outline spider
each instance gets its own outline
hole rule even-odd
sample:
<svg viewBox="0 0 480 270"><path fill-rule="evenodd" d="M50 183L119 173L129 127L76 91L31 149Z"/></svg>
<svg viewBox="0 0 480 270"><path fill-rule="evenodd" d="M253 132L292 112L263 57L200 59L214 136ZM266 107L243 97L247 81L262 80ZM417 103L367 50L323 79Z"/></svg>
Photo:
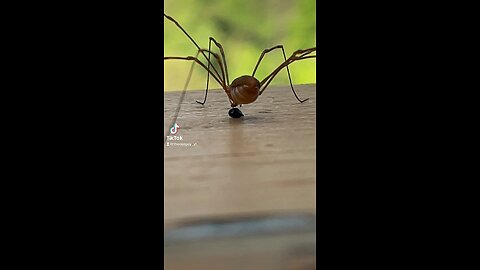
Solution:
<svg viewBox="0 0 480 270"><path fill-rule="evenodd" d="M198 50L195 57L191 56L185 57L164 57L164 60L180 60L195 61L192 65L196 63L203 67L207 72L207 86L205 92L204 101L195 101L203 106L207 100L209 80L210 76L219 83L227 95L229 99L232 108L229 111L229 117L238 118L243 116L242 112L236 107L245 104L249 104L255 101L266 89L273 79L282 69L286 67L291 89L296 99L301 103L305 102L309 98L302 100L298 97L294 89L291 79L290 72L288 66L295 61L311 58L316 58L316 55L309 55L316 50L316 47L295 51L287 60L283 44L279 45L263 50L251 75L244 75L234 79L230 84L227 66L224 50L221 44L212 37L209 38L209 49L201 49L195 41L177 21L164 13L164 17L171 21L191 40ZM266 54L277 49L281 49L283 54L284 62L280 65L266 77L261 82L254 77L259 65ZM211 46L212 42L216 45L220 52L221 56L211 51ZM210 56L213 55L220 68L220 73L215 67L212 62ZM204 56L207 61L207 66L197 58L200 53ZM183 100L184 93L181 98Z"/></svg>

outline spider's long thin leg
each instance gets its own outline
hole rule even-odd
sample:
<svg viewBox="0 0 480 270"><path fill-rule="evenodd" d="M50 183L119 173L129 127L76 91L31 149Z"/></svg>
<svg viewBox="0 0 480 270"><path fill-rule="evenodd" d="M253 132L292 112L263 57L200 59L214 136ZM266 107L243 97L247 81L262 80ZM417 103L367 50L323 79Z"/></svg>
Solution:
<svg viewBox="0 0 480 270"><path fill-rule="evenodd" d="M205 49L201 49L200 52L207 52L209 55L209 59L212 54L214 57L221 69L221 75L217 73L216 73L224 85L225 85L225 73L222 62L221 58L217 55L219 54L214 53L209 49L210 50ZM210 71L210 65L214 66L212 61L208 61L208 68Z"/></svg>
<svg viewBox="0 0 480 270"><path fill-rule="evenodd" d="M170 16L169 16L164 13L164 17L171 21L187 36L197 48L209 63L211 66L209 59L203 51L199 46L193 39L179 23L174 19ZM216 72L219 77L218 72L214 66L212 64L212 69ZM222 84L222 88L226 88L226 87L225 83Z"/></svg>
<svg viewBox="0 0 480 270"><path fill-rule="evenodd" d="M260 91L259 95L261 95L262 94L273 79L279 72L279 71L285 67L288 69L288 65L294 62L294 61L306 59L311 58L316 58L316 55L307 55L315 51L316 51L316 47L304 50L298 50L293 53L289 58L285 60L285 62L280 65L269 75L263 80L260 82L261 88L263 85L263 87ZM298 99L297 95L294 93L296 97L300 102L305 102L303 101L308 100L308 98L302 101ZM293 87L292 85L292 89L293 91Z"/></svg>
<svg viewBox="0 0 480 270"><path fill-rule="evenodd" d="M175 124L183 101L185 96L188 85L190 81L195 63L199 63L201 66L205 68L205 65L199 61L197 57L201 51L208 52L210 54L208 55L213 54L220 66L222 63L218 55L214 53L209 50L202 49L197 51L195 57L164 57L164 60L180 59L181 60L192 60L194 61L191 66L184 88L181 95L179 103L174 114L173 120L172 121L169 127L171 127ZM170 129L169 128L164 138L164 144L166 141L167 137L170 133ZM208 74L212 73L213 77L218 80L215 76L212 72L211 70L207 69L207 74ZM223 70L222 71L222 75L224 75Z"/></svg>
<svg viewBox="0 0 480 270"><path fill-rule="evenodd" d="M227 85L230 85L228 74L227 64L225 55L224 51L223 46L212 37L210 37L209 40L214 42L214 43L218 48L222 56L225 72L226 77L226 81Z"/></svg>
<svg viewBox="0 0 480 270"><path fill-rule="evenodd" d="M259 65L265 54L270 52L276 49L283 48L283 45L278 45L276 46L275 46L271 48L263 50L263 51L260 56L255 67L253 72L252 74L253 78Z"/></svg>
<svg viewBox="0 0 480 270"><path fill-rule="evenodd" d="M181 60L194 61L204 68L220 85L221 87L225 89L224 85L224 81L222 79L219 74L215 74L203 63L196 57L189 56L187 57L164 57L164 60ZM219 58L216 54L205 49L200 49L198 52L204 53L202 52L206 51L214 55L217 59L219 62Z"/></svg>
<svg viewBox="0 0 480 270"><path fill-rule="evenodd" d="M265 55L266 54L276 49L281 49L284 57L284 61L288 61L287 60L285 52L284 47L283 45L279 45L272 47L273 48L266 49L262 52L258 61L256 65L252 74L252 76L254 76L260 63ZM292 91L297 100L301 103L309 99L309 98L302 100L298 97L294 89L290 73L289 68L287 65L286 70L288 75L289 81L291 88Z"/></svg>
<svg viewBox="0 0 480 270"><path fill-rule="evenodd" d="M192 62L192 64L189 73L187 77L186 84L185 82L184 88L180 97L180 100L174 114L173 120L172 120L170 126L169 124L168 129L166 134L164 137L164 144L166 141L167 137L170 133L170 127L174 127L173 126L176 122L181 106L182 103L184 99L188 85L190 81L192 75L195 62ZM196 59L197 57L200 52L199 50L195 56Z"/></svg>
<svg viewBox="0 0 480 270"><path fill-rule="evenodd" d="M224 51L223 46L212 37L210 37L209 40L209 47L208 51L211 51L211 46L212 40L221 52L223 63L223 66L221 63L217 58L223 73L223 69L225 71L223 79L227 86L231 83L229 83L228 71L227 67L225 54ZM207 77L205 94L203 102L196 100L196 102L202 105L204 105L206 101L208 93L209 83L209 74L207 74ZM210 68L210 53L208 56L209 59L208 68Z"/></svg>
<svg viewBox="0 0 480 270"><path fill-rule="evenodd" d="M266 82L265 85L262 83L260 84L265 86L262 88L264 89L260 90L259 95L260 95L265 91L267 87L273 79L278 73L281 69L285 67L298 60L300 60L312 58L316 58L316 55L312 55L314 56L297 56L289 58L287 61L282 64L271 74L273 76L270 76L265 79L261 82ZM265 80L268 78L268 81Z"/></svg>
<svg viewBox="0 0 480 270"><path fill-rule="evenodd" d="M210 56L212 53L217 61L217 62L221 69L222 75L221 79L224 85L228 85L226 84L225 83L226 71L224 71L224 66L220 57L216 54L211 51L211 45L209 42L209 50L203 49L201 51L207 52L210 59ZM208 93L209 81L209 77L210 73L207 73L207 80L205 94L203 102L196 100L196 102L202 105L204 105L206 101ZM208 61L208 68L210 71L210 63L213 63L210 61ZM225 92L227 92L227 88L222 86ZM217 75L220 77L218 74Z"/></svg>
<svg viewBox="0 0 480 270"><path fill-rule="evenodd" d="M287 60L278 67L270 74L264 79L260 82L261 86L264 86L264 89L260 92L264 92L263 91L266 87L282 68L289 65L291 61L300 60L295 58L299 58L303 57L310 58L314 58L317 56L305 56L307 55L315 51L316 51L316 46L312 48L303 50L298 50L293 53Z"/></svg>
<svg viewBox="0 0 480 270"><path fill-rule="evenodd" d="M205 94L203 102L201 102L197 100L194 100L198 103L202 105L204 105L206 101L208 92L209 82L209 77L210 73L208 72L207 71L207 76L206 87ZM209 52L208 57L208 69L210 69L210 55L211 55ZM209 42L209 47L208 49L210 52L211 48L211 42Z"/></svg>

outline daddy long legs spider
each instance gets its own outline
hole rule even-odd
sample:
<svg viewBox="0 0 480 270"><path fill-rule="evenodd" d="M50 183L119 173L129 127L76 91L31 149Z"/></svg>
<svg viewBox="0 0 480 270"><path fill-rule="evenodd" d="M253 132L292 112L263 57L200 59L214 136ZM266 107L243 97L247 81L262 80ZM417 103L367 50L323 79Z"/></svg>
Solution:
<svg viewBox="0 0 480 270"><path fill-rule="evenodd" d="M226 94L232 107L229 111L229 116L236 118L243 117L242 112L236 107L245 104L249 104L254 102L265 90L279 72L284 68L286 68L291 89L296 99L301 103L305 102L308 98L302 100L298 96L294 89L290 74L289 65L296 61L312 58L316 58L316 55L311 55L311 53L316 51L316 47L305 49L296 50L289 58L286 57L285 50L283 45L277 45L267 49L263 50L257 62L251 75L244 75L235 79L230 83L227 64L223 46L212 37L209 38L209 49L202 49L181 25L173 18L164 13L164 17L175 24L190 40L197 47L197 52L195 56L188 56L184 57L172 56L164 57L164 60L176 60L193 61L188 78L181 96L172 125L174 125L189 81L195 64L199 65L207 71L207 84L203 101L195 101L203 106L206 102L208 93L210 76L219 84ZM277 49L281 49L283 54L284 62L282 63L261 81L255 78L255 74L261 62L266 54ZM211 51L212 41L221 53L219 55ZM197 58L201 54L207 62L207 65ZM218 70L212 61L211 56L212 54L220 70Z"/></svg>

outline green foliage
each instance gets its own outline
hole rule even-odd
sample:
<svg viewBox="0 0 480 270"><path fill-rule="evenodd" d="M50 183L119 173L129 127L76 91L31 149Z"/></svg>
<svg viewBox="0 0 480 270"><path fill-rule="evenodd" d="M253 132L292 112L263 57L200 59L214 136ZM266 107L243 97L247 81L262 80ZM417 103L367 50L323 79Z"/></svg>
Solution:
<svg viewBox="0 0 480 270"><path fill-rule="evenodd" d="M223 45L227 61L230 81L241 75L251 75L261 53L264 49L283 44L287 58L296 50L316 47L315 8L315 0L292 0L288 1L260 0L231 0L227 1L205 0L165 0L165 13L176 19L202 48L208 48L208 42L210 35ZM195 56L197 49L188 38L170 21L164 19L164 56ZM164 61L165 75L164 88L166 90L182 90L192 63L185 61L170 60ZM289 66L294 84L316 83L315 70L315 58L296 62ZM284 61L281 50L275 50L265 56L256 73L256 77L261 80L270 73ZM206 71L197 65L194 70L188 89L205 89L206 77ZM286 71L282 71L273 81L271 85L283 85L288 84L288 77ZM219 89L220 85L210 79L210 89ZM212 51L219 53L218 49L212 44Z"/></svg>

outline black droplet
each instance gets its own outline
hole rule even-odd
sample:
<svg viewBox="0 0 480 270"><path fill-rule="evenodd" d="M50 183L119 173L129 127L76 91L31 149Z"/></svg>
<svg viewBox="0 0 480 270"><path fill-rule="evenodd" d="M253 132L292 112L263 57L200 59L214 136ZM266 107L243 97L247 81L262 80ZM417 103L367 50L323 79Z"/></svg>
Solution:
<svg viewBox="0 0 480 270"><path fill-rule="evenodd" d="M235 118L239 118L243 116L244 116L242 112L237 108L231 108L228 113L230 117Z"/></svg>

